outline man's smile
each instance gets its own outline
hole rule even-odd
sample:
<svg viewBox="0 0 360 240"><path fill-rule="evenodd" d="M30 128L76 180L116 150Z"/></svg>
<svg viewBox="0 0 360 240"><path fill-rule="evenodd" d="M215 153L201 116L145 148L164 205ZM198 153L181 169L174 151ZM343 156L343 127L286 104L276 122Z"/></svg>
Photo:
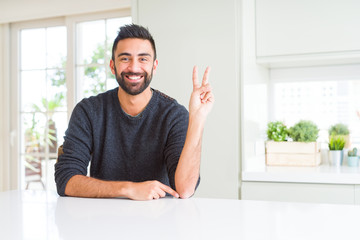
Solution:
<svg viewBox="0 0 360 240"><path fill-rule="evenodd" d="M126 73L122 74L124 75L126 79L130 82L137 82L141 81L144 77L144 73Z"/></svg>
<svg viewBox="0 0 360 240"><path fill-rule="evenodd" d="M139 76L129 75L125 75L126 77L127 78L131 81L138 81L143 78L143 76Z"/></svg>

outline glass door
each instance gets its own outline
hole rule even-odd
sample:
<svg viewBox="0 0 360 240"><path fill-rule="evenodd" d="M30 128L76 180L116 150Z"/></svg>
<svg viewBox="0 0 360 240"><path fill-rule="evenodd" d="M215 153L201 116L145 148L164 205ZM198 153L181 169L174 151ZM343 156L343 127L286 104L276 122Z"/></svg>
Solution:
<svg viewBox="0 0 360 240"><path fill-rule="evenodd" d="M55 185L53 179L53 172L54 166L57 156L57 148L63 141L63 137L67 121L66 81L67 34L65 26L58 26L54 27L24 29L20 31L20 49L19 53L20 57L19 80L20 111L19 115L20 121L20 160L21 176L20 181L21 189L55 189Z"/></svg>
<svg viewBox="0 0 360 240"><path fill-rule="evenodd" d="M63 144L65 132L67 128L69 116L76 103L85 97L93 96L118 86L110 70L109 65L111 54L112 43L122 25L131 23L131 17L127 17L130 14L126 11L119 16L119 12L105 13L101 15L83 15L77 19L77 17L53 19L48 21L19 23L13 25L12 42L19 42L11 55L19 57L13 61L13 83L12 89L13 108L12 118L13 127L12 134L16 137L12 149L12 158L18 171L18 184L21 189L42 190L55 190L54 171L54 164L56 163L58 147ZM75 39L74 43L70 39Z"/></svg>

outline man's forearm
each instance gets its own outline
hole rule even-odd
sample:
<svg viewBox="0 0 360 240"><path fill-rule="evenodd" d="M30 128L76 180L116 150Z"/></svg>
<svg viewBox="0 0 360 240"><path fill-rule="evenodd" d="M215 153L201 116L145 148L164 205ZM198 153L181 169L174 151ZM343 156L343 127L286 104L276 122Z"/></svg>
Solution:
<svg viewBox="0 0 360 240"><path fill-rule="evenodd" d="M117 197L126 197L127 195L126 189L128 189L129 182L104 181L89 177L81 175L76 175L69 179L65 189L65 194L69 196L84 197L102 197L106 198Z"/></svg>
<svg viewBox="0 0 360 240"><path fill-rule="evenodd" d="M208 77L210 70L209 66L206 68L201 85L198 79L198 70L196 66L193 67L193 91L190 98L189 107L189 124L184 146L175 173L175 187L181 198L187 198L193 195L199 177L200 167L201 153L202 137L205 121L208 114L211 110L214 102L214 97L211 86L208 82Z"/></svg>
<svg viewBox="0 0 360 240"><path fill-rule="evenodd" d="M176 190L179 194L181 198L186 198L190 197L194 194L195 188L199 178L200 167L201 153L202 137L205 121L203 118L189 116L189 124L185 142L179 161L175 174L175 182Z"/></svg>
<svg viewBox="0 0 360 240"><path fill-rule="evenodd" d="M68 182L65 189L65 194L69 196L80 197L100 197L105 198L122 197L129 198L135 200L148 200L161 198L166 196L166 192L170 194L177 198L180 195L168 186L156 180L152 180L143 182L119 181L105 181L81 175L74 175Z"/></svg>

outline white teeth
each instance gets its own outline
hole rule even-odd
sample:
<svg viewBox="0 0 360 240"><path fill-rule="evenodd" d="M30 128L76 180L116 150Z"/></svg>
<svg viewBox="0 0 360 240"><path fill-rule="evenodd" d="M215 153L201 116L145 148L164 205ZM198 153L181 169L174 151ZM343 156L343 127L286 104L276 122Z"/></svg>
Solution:
<svg viewBox="0 0 360 240"><path fill-rule="evenodd" d="M140 79L140 76L135 76L129 77L131 76L127 77L132 80L136 80Z"/></svg>

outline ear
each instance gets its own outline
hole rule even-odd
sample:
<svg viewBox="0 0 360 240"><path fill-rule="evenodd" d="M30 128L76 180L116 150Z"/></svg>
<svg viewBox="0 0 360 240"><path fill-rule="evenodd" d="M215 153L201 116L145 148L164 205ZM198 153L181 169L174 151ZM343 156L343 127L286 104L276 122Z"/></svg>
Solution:
<svg viewBox="0 0 360 240"><path fill-rule="evenodd" d="M158 61L157 58L154 62L153 67L153 74L157 73L156 72L156 70L158 65Z"/></svg>
<svg viewBox="0 0 360 240"><path fill-rule="evenodd" d="M115 64L113 60L111 58L110 63L109 65L112 73L113 74L115 75L115 71L114 68Z"/></svg>

